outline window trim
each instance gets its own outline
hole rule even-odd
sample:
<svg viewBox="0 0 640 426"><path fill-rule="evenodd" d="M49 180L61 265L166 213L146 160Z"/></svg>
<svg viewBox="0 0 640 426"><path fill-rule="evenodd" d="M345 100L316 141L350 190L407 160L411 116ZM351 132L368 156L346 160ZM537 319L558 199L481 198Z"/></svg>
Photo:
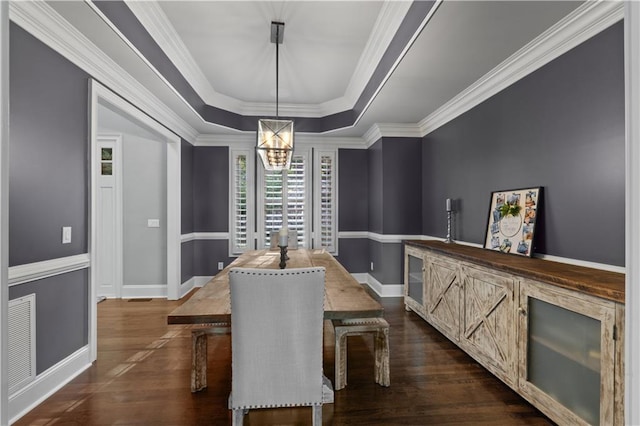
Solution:
<svg viewBox="0 0 640 426"><path fill-rule="evenodd" d="M264 175L264 168L257 162L254 144L243 144L236 148L229 147L229 234L229 257L236 257L246 251L262 247L264 243L264 224L258 213L264 209ZM332 170L333 198L333 227L334 251L327 249L332 255L338 255L339 235L339 216L339 177L338 173L339 155L339 147L328 147L310 143L296 146L294 155L302 155L305 159L306 167L308 171L305 183L305 209L309 213L305 221L305 235L307 235L304 248L313 248L320 247L321 236L320 231L320 194L320 161L322 156L331 155L334 160L334 166ZM248 202L247 217L247 235L248 247L244 249L235 248L236 239L234 226L236 201L235 160L238 155L246 155L247 161L247 198Z"/></svg>
<svg viewBox="0 0 640 426"><path fill-rule="evenodd" d="M322 248L320 243L322 239L321 234L321 221L322 217L321 212L321 160L323 156L328 156L332 157L332 191L332 234L332 247L325 248L328 252L334 255L338 255L338 202L339 198L338 193L338 149L324 149L314 149L313 156L313 200L312 204L313 208L313 230L313 248Z"/></svg>
<svg viewBox="0 0 640 426"><path fill-rule="evenodd" d="M234 149L229 149L229 180L230 184L229 203L229 257L235 257L247 251L255 249L255 204L255 169L255 149L251 148L238 148ZM236 158L242 155L246 155L247 203L247 248L241 249L236 246L236 230L234 224L235 219L236 195L236 188L235 171Z"/></svg>

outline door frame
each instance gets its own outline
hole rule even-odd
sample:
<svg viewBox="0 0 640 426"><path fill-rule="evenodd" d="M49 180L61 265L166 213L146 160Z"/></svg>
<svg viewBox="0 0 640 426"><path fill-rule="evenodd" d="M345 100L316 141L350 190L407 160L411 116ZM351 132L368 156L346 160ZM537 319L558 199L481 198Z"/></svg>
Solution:
<svg viewBox="0 0 640 426"><path fill-rule="evenodd" d="M181 275L181 199L180 191L181 179L181 138L164 127L156 121L105 86L90 78L89 82L90 102L89 126L90 138L89 160L90 186L90 204L89 219L90 227L89 242L91 266L89 277L89 336L90 358L93 362L97 356L97 264L97 198L95 189L97 184L97 166L100 156L97 148L98 136L98 105L108 105L133 121L138 122L152 129L164 138L167 144L166 168L167 184L166 188L167 192L167 284L166 293L158 296L166 297L171 300L179 299L179 295ZM118 255L122 257L122 246L120 246Z"/></svg>

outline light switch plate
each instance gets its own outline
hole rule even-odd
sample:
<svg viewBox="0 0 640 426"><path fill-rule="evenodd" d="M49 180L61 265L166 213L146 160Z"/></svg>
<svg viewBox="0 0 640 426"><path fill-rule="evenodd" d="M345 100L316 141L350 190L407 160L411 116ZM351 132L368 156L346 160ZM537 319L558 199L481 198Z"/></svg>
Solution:
<svg viewBox="0 0 640 426"><path fill-rule="evenodd" d="M63 227L62 230L62 243L65 244L71 243L71 241L72 227Z"/></svg>
<svg viewBox="0 0 640 426"><path fill-rule="evenodd" d="M148 227L151 228L158 228L160 227L160 223L159 219L148 219Z"/></svg>

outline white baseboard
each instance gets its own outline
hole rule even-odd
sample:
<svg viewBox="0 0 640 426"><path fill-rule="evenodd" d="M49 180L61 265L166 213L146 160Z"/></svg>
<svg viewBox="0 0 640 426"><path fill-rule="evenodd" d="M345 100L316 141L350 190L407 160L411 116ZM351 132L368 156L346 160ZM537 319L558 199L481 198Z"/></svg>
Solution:
<svg viewBox="0 0 640 426"><path fill-rule="evenodd" d="M368 284L368 278L369 274L367 273L351 273L352 277L362 284Z"/></svg>
<svg viewBox="0 0 640 426"><path fill-rule="evenodd" d="M402 297L404 294L403 284L382 284L371 275L368 273L353 273L351 274L359 283L366 284L379 296L383 298L388 297Z"/></svg>
<svg viewBox="0 0 640 426"><path fill-rule="evenodd" d="M122 287L121 296L122 299L149 298L167 298L167 284L158 284L156 285L125 285Z"/></svg>
<svg viewBox="0 0 640 426"><path fill-rule="evenodd" d="M194 277L195 281L194 286L197 287L202 287L214 277L212 276L196 276Z"/></svg>
<svg viewBox="0 0 640 426"><path fill-rule="evenodd" d="M188 293L195 288L199 288L202 287L209 281L214 277L211 276L195 276L181 284L180 289L180 298L184 297Z"/></svg>
<svg viewBox="0 0 640 426"><path fill-rule="evenodd" d="M195 277L191 277L191 278L184 282L180 285L179 294L179 298L181 299L195 287L194 282L195 284Z"/></svg>
<svg viewBox="0 0 640 426"><path fill-rule="evenodd" d="M89 346L85 346L58 363L37 376L32 382L9 397L9 414L10 424L14 423L81 373L91 366Z"/></svg>

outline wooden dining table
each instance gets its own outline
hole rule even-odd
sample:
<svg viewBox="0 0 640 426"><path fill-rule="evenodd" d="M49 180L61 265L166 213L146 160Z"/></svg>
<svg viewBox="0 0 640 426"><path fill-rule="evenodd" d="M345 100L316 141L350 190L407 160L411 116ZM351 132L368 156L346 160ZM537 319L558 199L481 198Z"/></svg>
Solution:
<svg viewBox="0 0 640 426"><path fill-rule="evenodd" d="M321 249L297 249L288 251L286 268L325 267L325 288L324 317L329 320L382 317L384 312L382 305L371 296L364 288L331 254ZM247 252L241 255L198 290L186 301L168 315L168 324L203 324L231 322L231 311L228 275L229 270L236 267L271 269L278 269L280 261L280 249L266 249Z"/></svg>
<svg viewBox="0 0 640 426"><path fill-rule="evenodd" d="M384 309L365 289L331 254L321 249L297 249L287 252L286 268L325 267L325 279L324 318L334 325L339 324L342 338L336 340L336 381L343 388L346 382L346 334L351 330L358 334L365 332L376 331L376 381L384 386L389 386L389 374L388 325L383 317ZM168 315L168 324L193 325L192 336L192 353L191 392L197 392L207 387L207 334L230 333L231 312L230 293L228 274L232 268L279 269L281 254L279 249L266 249L247 252L241 255L198 290L187 300ZM333 402L333 390L323 385L323 402Z"/></svg>

